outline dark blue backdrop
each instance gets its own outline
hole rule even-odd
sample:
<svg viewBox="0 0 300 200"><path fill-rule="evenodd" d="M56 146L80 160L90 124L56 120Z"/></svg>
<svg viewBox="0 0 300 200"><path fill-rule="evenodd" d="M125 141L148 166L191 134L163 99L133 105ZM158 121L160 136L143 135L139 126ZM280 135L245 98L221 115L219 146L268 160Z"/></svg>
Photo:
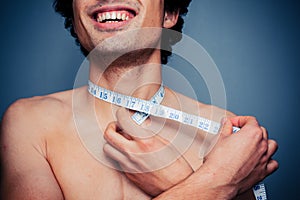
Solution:
<svg viewBox="0 0 300 200"><path fill-rule="evenodd" d="M270 199L295 199L299 192L299 178L300 160L298 146L300 139L298 128L300 120L298 120L300 87L298 75L300 63L299 47L300 25L300 5L297 1L285 0L247 0L194 0L188 14L184 32L198 41L210 54L218 66L224 79L228 97L228 109L238 114L245 115L255 115L263 125L267 127L271 137L277 140L280 147L275 157L280 161L280 169L265 181L269 192ZM1 52L0 57L0 116L11 103L19 98L46 94L72 88L75 75L83 59L79 49L63 26L63 21L51 8L52 0L28 0L26 1L7 1L1 4L0 11L1 20L0 27ZM181 60L173 59L171 63L178 66L185 65ZM197 91L205 90L200 85ZM204 96L202 101L208 101Z"/></svg>

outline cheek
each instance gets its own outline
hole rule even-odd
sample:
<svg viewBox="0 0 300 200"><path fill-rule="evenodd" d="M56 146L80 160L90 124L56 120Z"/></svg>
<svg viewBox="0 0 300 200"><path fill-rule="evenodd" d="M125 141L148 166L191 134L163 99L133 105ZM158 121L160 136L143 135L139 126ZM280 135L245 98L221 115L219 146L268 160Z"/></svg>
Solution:
<svg viewBox="0 0 300 200"><path fill-rule="evenodd" d="M164 8L159 5L152 7L150 5L150 7L146 13L147 13L144 20L144 24L149 25L150 27L154 26L157 27L161 27L163 23L164 14L163 9Z"/></svg>
<svg viewBox="0 0 300 200"><path fill-rule="evenodd" d="M84 13L82 12L84 9L84 5L75 0L73 3L73 21L72 21L74 28L74 30L80 41L80 43L87 43L83 40L85 40L87 33L84 21L85 20Z"/></svg>
<svg viewBox="0 0 300 200"><path fill-rule="evenodd" d="M79 15L80 11L79 13L81 7L80 6L79 2L76 0L74 0L73 3L73 18L72 22L74 27L74 29L77 35L78 35L79 27Z"/></svg>
<svg viewBox="0 0 300 200"><path fill-rule="evenodd" d="M77 34L80 34L80 32L84 31L84 25L85 15L84 10L86 9L86 5L83 3L86 1L82 0L73 0L73 22L74 28Z"/></svg>

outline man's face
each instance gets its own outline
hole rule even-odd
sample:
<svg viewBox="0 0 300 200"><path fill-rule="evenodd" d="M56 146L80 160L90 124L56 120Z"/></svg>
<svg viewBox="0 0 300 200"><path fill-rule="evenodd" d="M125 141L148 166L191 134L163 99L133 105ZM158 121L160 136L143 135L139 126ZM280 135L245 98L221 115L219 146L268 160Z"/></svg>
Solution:
<svg viewBox="0 0 300 200"><path fill-rule="evenodd" d="M75 30L82 46L89 51L93 50L95 47L105 39L120 33L145 27L164 27L164 0L74 0L73 2L74 22ZM112 52L116 47L110 47ZM111 44L111 46L119 46L116 44ZM124 45L131 45L127 43Z"/></svg>

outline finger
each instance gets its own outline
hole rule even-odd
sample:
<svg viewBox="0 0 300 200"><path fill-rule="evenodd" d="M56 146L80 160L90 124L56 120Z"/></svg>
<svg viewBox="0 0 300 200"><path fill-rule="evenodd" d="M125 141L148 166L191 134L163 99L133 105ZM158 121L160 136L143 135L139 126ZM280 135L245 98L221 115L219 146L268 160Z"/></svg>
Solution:
<svg viewBox="0 0 300 200"><path fill-rule="evenodd" d="M272 140L268 140L268 148L267 157L270 158L273 156L278 149L278 145L276 141Z"/></svg>
<svg viewBox="0 0 300 200"><path fill-rule="evenodd" d="M249 116L234 116L236 117L229 118L233 125L233 126L242 127L246 125L246 124L248 125L257 126L259 125L257 120L256 119L256 118Z"/></svg>
<svg viewBox="0 0 300 200"><path fill-rule="evenodd" d="M266 129L266 127L265 129L262 125L261 128L263 132L263 137L264 139L268 139L268 131Z"/></svg>
<svg viewBox="0 0 300 200"><path fill-rule="evenodd" d="M267 166L267 165L269 162L274 153L276 152L278 147L277 143L273 140L268 140L268 147L267 151L262 157L260 160L259 166L260 165L264 167Z"/></svg>
<svg viewBox="0 0 300 200"><path fill-rule="evenodd" d="M119 110L118 108L117 114L116 114L118 122L118 126L127 134L131 136L134 140L144 139L147 138L152 137L156 134L151 131L145 129L140 126L131 119L131 117L130 113L127 109L121 108Z"/></svg>
<svg viewBox="0 0 300 200"><path fill-rule="evenodd" d="M107 156L116 161L119 163L125 163L129 161L127 157L122 153L116 149L108 143L106 143L105 145L104 143L103 150L106 155Z"/></svg>
<svg viewBox="0 0 300 200"><path fill-rule="evenodd" d="M129 140L121 134L117 132L117 126L115 122L113 122L109 124L104 132L104 139L110 144L120 151L125 152L131 148L128 148L132 145L131 140Z"/></svg>
<svg viewBox="0 0 300 200"><path fill-rule="evenodd" d="M231 121L226 118L223 118L221 122L222 126L221 125L220 132L221 136L228 136L232 134L233 130L233 129Z"/></svg>
<svg viewBox="0 0 300 200"><path fill-rule="evenodd" d="M266 133L267 135L266 131L265 133L262 132L266 129L262 129L255 117L249 116L236 116L238 117L234 117L230 118L231 121L234 127L235 126L240 127L241 129L239 132L239 134L244 134L251 139L254 143L265 141L262 143L265 143L263 147L267 148L265 150L267 150L268 144L267 146L267 141L264 137L264 134L267 138ZM264 148L262 149L263 151L264 149Z"/></svg>
<svg viewBox="0 0 300 200"><path fill-rule="evenodd" d="M116 165L119 171L131 172L135 172L139 170L136 169L136 165L126 156L121 152L114 148L114 147L107 143L107 144L104 145L103 150L105 154L113 160L117 162L120 166Z"/></svg>
<svg viewBox="0 0 300 200"><path fill-rule="evenodd" d="M272 159L273 160L270 160L266 167L267 175L267 176L275 172L279 167L279 165L277 161Z"/></svg>

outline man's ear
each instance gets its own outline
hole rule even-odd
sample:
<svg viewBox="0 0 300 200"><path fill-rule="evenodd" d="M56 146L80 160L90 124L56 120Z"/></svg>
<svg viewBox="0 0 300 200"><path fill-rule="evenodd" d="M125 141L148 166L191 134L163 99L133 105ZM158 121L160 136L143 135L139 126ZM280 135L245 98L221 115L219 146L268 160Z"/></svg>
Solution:
<svg viewBox="0 0 300 200"><path fill-rule="evenodd" d="M165 28L172 28L177 22L179 15L179 10L177 11L171 12L165 11L163 26Z"/></svg>

